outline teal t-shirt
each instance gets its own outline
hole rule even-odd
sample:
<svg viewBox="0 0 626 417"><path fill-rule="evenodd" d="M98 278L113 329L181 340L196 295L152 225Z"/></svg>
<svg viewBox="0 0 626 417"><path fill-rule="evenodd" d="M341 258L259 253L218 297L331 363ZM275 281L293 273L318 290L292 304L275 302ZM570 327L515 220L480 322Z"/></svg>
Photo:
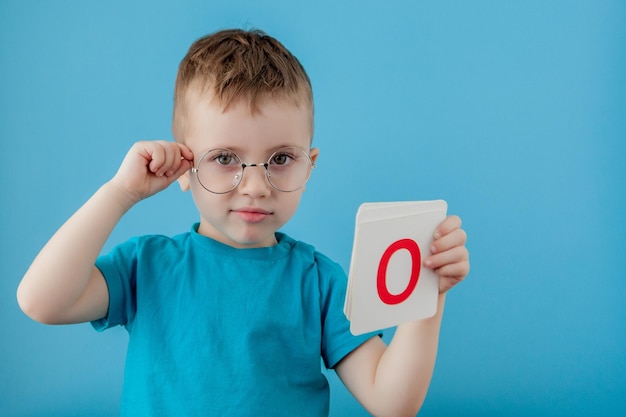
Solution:
<svg viewBox="0 0 626 417"><path fill-rule="evenodd" d="M106 279L110 297L107 317L92 323L97 331L123 324L129 333L121 411L124 416L327 416L329 408L329 386L321 370L320 357L327 368L332 368L346 355L373 335L353 336L343 312L343 304L347 280L342 268L306 244L277 232L278 245L269 248L237 249L198 234L196 224L190 232L173 237L145 236L132 239L99 258L96 264Z"/></svg>

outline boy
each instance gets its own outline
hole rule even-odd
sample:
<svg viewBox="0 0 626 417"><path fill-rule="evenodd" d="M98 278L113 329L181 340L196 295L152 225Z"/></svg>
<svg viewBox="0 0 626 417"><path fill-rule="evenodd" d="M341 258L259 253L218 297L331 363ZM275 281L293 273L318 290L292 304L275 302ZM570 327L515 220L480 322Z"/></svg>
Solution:
<svg viewBox="0 0 626 417"><path fill-rule="evenodd" d="M130 334L121 413L128 416L219 415L323 416L328 414L329 387L320 370L320 356L328 368L333 368L354 395L372 415L415 415L421 406L433 372L445 292L468 274L469 262L459 217L449 216L436 230L431 256L424 263L440 275L439 313L433 318L399 326L388 348L377 335L352 336L342 310L347 278L339 266L307 245L276 231L293 216L320 150L311 146L313 123L313 102L309 79L298 60L276 40L258 31L225 30L195 41L180 65L175 90L173 133L176 141L139 142L133 145L113 178L101 187L55 234L38 255L20 284L18 298L21 308L33 319L46 323L73 323L91 321L98 330L123 324ZM190 189L201 218L191 231L174 237L142 236L118 246L107 256L98 255L117 222L134 204L166 188L176 179L184 191Z"/></svg>

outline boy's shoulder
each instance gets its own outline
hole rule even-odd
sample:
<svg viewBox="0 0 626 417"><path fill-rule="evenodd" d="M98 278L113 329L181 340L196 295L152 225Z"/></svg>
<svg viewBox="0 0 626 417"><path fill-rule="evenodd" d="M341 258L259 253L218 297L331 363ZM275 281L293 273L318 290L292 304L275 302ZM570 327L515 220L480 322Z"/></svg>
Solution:
<svg viewBox="0 0 626 417"><path fill-rule="evenodd" d="M124 242L117 244L113 249L111 253L116 253L130 255L134 254L139 255L157 255L161 256L167 252L173 252L184 251L189 244L191 232L185 232L173 236L169 236L162 234L149 234L133 236Z"/></svg>
<svg viewBox="0 0 626 417"><path fill-rule="evenodd" d="M296 257L306 263L316 264L317 269L323 272L331 272L337 269L341 269L341 266L337 262L333 261L330 257L319 251L311 244L300 240L297 240L283 233L277 232L277 237L280 244L287 243L291 245L292 249L290 252L290 256Z"/></svg>

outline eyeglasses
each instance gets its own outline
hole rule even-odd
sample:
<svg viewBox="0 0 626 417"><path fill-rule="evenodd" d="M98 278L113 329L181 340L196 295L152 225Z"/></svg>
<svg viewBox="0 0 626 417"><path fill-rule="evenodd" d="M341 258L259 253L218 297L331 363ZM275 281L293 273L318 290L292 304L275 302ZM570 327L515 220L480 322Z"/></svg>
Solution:
<svg viewBox="0 0 626 417"><path fill-rule="evenodd" d="M242 180L245 168L252 167L264 167L268 182L274 189L284 192L296 191L304 186L310 177L311 171L315 166L307 153L301 149L293 147L286 147L274 152L265 163L243 163L239 157L231 150L222 148L209 150L199 160L196 167L191 168L191 172L196 174L199 182L207 191L217 194L225 194L235 189Z"/></svg>

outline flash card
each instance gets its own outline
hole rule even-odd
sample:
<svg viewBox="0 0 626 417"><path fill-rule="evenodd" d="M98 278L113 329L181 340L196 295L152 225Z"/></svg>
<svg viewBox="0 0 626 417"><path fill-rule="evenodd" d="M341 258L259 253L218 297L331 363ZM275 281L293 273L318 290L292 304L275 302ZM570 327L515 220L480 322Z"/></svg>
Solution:
<svg viewBox="0 0 626 417"><path fill-rule="evenodd" d="M438 276L435 272L423 266L423 259L430 255L430 247L435 229L446 218L447 204L444 200L385 203L363 203L357 213L353 249L348 279L348 285L344 307L344 313L351 323L350 330L355 335L391 327L406 322L431 317L436 313L439 288Z"/></svg>

